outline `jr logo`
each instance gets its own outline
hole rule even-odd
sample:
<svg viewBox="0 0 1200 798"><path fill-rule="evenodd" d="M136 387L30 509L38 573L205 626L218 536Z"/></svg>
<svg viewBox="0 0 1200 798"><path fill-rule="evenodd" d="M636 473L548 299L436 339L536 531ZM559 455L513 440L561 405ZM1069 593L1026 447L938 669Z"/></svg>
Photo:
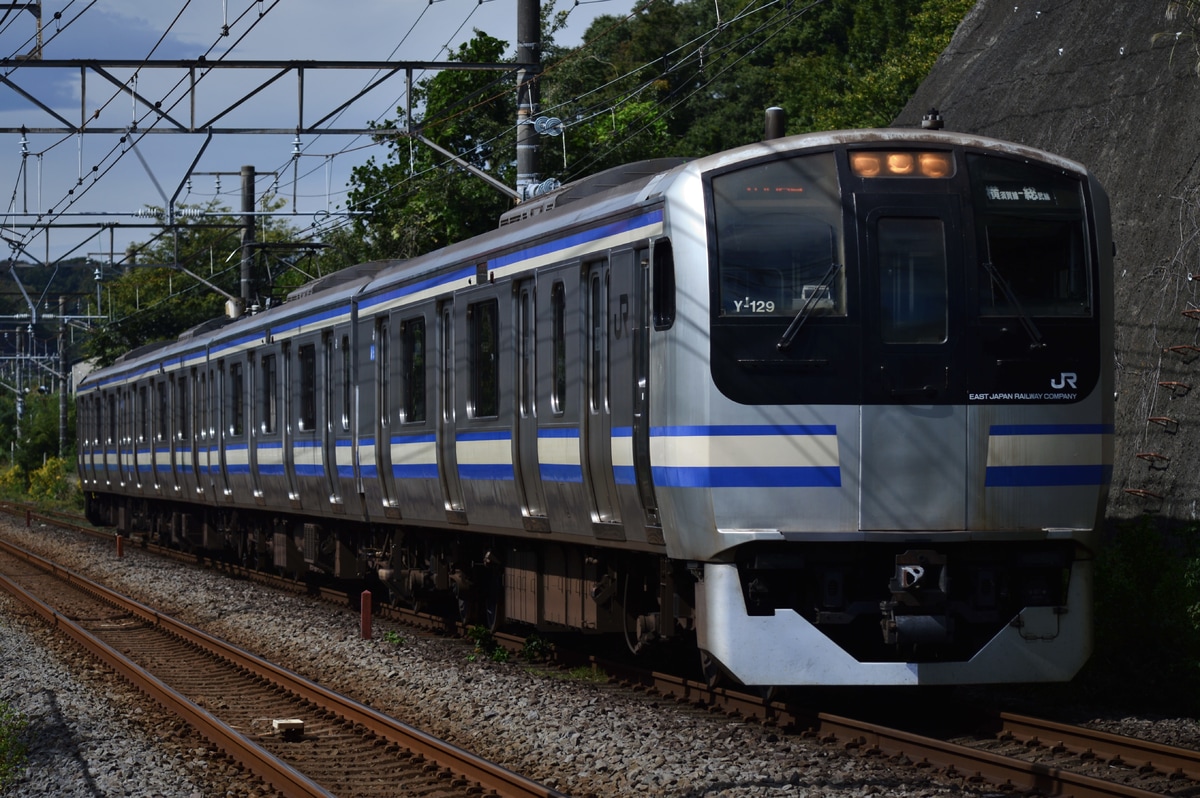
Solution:
<svg viewBox="0 0 1200 798"><path fill-rule="evenodd" d="M1072 389L1076 389L1077 374L1072 372L1063 372L1058 379L1051 379L1050 383L1052 388L1059 390L1069 386Z"/></svg>

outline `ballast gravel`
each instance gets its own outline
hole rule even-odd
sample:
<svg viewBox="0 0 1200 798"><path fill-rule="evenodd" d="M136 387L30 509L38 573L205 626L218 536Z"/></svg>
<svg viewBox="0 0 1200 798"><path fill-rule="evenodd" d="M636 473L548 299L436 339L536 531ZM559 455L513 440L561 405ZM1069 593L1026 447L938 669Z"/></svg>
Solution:
<svg viewBox="0 0 1200 798"><path fill-rule="evenodd" d="M837 798L888 796L995 795L996 791L891 763L886 758L857 756L768 728L605 685L533 671L514 663L498 664L473 656L469 643L394 629L377 622L373 640L360 640L357 615L305 598L280 595L250 583L151 556L127 544L120 560L113 544L50 528L27 529L3 523L0 534L61 563L395 717L573 796L831 796ZM217 758L217 751L190 758L174 749L160 749L139 723L125 720L136 709L126 693L77 682L73 674L86 663L47 669L40 648L47 633L16 635L21 654L8 653L14 605L0 602L0 630L5 636L3 699L33 719L30 764L10 795L253 796L269 793L233 773L226 784L210 777L201 785L192 780L199 762ZM71 774L77 792L48 792L49 774Z"/></svg>

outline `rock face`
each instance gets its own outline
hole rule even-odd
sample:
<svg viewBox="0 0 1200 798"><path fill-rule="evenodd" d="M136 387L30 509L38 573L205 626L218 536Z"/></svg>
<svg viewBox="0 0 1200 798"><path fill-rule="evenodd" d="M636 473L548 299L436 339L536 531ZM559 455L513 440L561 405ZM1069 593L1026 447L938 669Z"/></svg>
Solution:
<svg viewBox="0 0 1200 798"><path fill-rule="evenodd" d="M1188 522L1200 517L1200 70L1200 28L1184 14L1168 17L1168 6L1193 5L1200 14L1200 3L1046 0L979 0L922 86L894 123L898 126L919 126L923 115L934 106L944 114L946 129L1005 139L1047 150L1083 163L1097 175L1111 196L1115 242L1117 423L1113 481L1108 517L1121 520L1149 512L1168 522Z"/></svg>

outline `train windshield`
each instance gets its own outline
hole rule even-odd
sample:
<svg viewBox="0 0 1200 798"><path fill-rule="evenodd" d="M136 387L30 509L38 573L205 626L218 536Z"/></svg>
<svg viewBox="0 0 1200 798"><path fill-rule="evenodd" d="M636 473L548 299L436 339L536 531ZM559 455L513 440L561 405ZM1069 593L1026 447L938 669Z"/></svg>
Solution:
<svg viewBox="0 0 1200 798"><path fill-rule="evenodd" d="M712 181L713 212L718 292L717 314L725 318L844 316L847 310L841 208L836 164L832 152L777 161L717 176Z"/></svg>
<svg viewBox="0 0 1200 798"><path fill-rule="evenodd" d="M981 259L979 310L980 316L1087 317L1093 313L1085 237L1082 188L1080 181L1049 168L981 155L967 156L975 207Z"/></svg>

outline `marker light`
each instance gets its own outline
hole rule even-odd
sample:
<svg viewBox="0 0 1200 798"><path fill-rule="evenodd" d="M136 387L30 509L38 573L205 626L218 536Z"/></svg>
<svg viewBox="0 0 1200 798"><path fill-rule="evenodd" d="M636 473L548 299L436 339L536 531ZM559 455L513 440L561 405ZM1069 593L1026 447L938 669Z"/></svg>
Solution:
<svg viewBox="0 0 1200 798"><path fill-rule="evenodd" d="M915 169L916 161L912 153L902 152L904 153L889 153L885 161L887 172L892 175L905 176L912 174Z"/></svg>
<svg viewBox="0 0 1200 798"><path fill-rule="evenodd" d="M889 152L869 151L850 151L851 169L854 175L861 178L894 177L920 177L938 179L951 177L954 172L954 162L952 154L947 152L922 152L900 151Z"/></svg>

